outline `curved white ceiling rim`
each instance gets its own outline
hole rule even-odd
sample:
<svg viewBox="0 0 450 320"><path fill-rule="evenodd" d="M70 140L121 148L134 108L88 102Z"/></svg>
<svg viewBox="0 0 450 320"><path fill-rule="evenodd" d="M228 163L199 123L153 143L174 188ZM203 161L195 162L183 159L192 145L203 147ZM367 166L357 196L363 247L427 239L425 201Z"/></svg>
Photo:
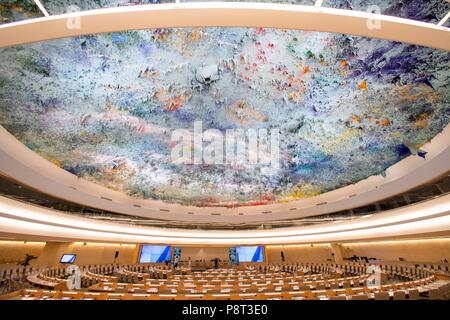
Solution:
<svg viewBox="0 0 450 320"><path fill-rule="evenodd" d="M0 196L0 233L17 236L35 236L67 241L79 240L121 242L137 242L183 244L205 244L214 245L237 244L272 244L295 243L311 243L379 239L401 237L414 237L433 234L448 235L450 228L450 194L442 197L408 207L393 210L368 218L362 218L333 224L304 227L285 228L269 230L235 231L208 231L152 228L124 225L97 221L89 219L60 213L44 208L37 207L6 198Z"/></svg>
<svg viewBox="0 0 450 320"><path fill-rule="evenodd" d="M261 27L318 31L348 34L398 41L450 51L450 32L449 28L413 20L365 12L319 7L283 4L261 3L232 3L228 2L206 3L177 3L120 7L85 11L34 19L6 24L0 26L0 47L5 47L46 40L82 35L106 32L153 28L184 27ZM80 18L80 28L69 28L68 23L75 18ZM370 21L379 21L381 28L370 28Z"/></svg>

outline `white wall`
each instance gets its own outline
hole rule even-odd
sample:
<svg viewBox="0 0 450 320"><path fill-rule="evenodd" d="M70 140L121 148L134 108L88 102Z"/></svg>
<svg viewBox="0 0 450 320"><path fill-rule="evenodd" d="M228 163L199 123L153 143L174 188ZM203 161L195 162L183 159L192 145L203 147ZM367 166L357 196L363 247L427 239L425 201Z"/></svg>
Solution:
<svg viewBox="0 0 450 320"><path fill-rule="evenodd" d="M228 260L228 247L198 247L182 246L181 260L187 261L190 256L192 261L204 259L203 260L209 261L214 258L218 258L222 260Z"/></svg>
<svg viewBox="0 0 450 320"><path fill-rule="evenodd" d="M132 264L137 262L140 245L136 244L86 243L78 242L62 242L0 241L0 264L15 263L24 259L26 253L37 256L38 260L33 260L31 264L35 265L58 266L61 255L67 253L77 254L76 263L80 265L114 263L114 253L119 250L119 256L116 262L123 264ZM416 240L402 241L391 241L356 243L344 243L340 246L344 257L348 258L354 255L380 259L386 261L399 261L400 257L412 262L438 262L445 257L450 262L450 238L445 239ZM271 263L281 263L281 257L280 252L283 251L287 263L294 262L322 262L333 261L332 250L330 244L315 244L313 245L275 245L265 246L265 261ZM228 246L224 247L182 246L182 260L187 260L189 256L193 261L202 259L208 261L214 258L219 258L223 260L228 260Z"/></svg>
<svg viewBox="0 0 450 320"><path fill-rule="evenodd" d="M24 260L26 254L30 254L34 256L39 257L42 253L46 242L15 241L0 241L0 264L4 264L9 263L17 264L17 262ZM36 263L36 259L29 261L32 266Z"/></svg>
<svg viewBox="0 0 450 320"><path fill-rule="evenodd" d="M134 244L125 244L93 243L88 243L70 242L66 243L60 242L47 242L43 251L38 260L39 265L46 266L58 266L60 258L64 254L77 254L75 264L79 265L96 264L109 264L114 262L121 264L132 264L137 262L137 258L139 246ZM119 250L119 256L115 261L115 252Z"/></svg>
<svg viewBox="0 0 450 320"><path fill-rule="evenodd" d="M312 245L271 245L265 247L267 260L270 263L282 263L281 254L282 251L284 253L285 261L286 263L299 262L315 262L319 263L328 261L328 259L332 259L332 254L331 248L329 244L316 244Z"/></svg>
<svg viewBox="0 0 450 320"><path fill-rule="evenodd" d="M399 261L399 258L403 258L407 261L415 262L440 262L440 260L445 258L450 262L450 239L432 239L428 240L398 241L389 242L365 243L344 244L344 256L349 257L354 255L359 256L366 256L369 258L374 258L381 259L385 261Z"/></svg>

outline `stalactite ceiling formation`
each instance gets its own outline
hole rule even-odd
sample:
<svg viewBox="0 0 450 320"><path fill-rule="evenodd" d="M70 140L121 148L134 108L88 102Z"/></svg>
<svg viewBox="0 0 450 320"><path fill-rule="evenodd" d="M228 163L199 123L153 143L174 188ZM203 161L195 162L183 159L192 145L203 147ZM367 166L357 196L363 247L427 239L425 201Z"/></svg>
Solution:
<svg viewBox="0 0 450 320"><path fill-rule="evenodd" d="M132 196L196 206L242 206L284 202L313 196L357 182L370 176L383 174L388 167L410 155L426 158L420 147L430 140L448 124L450 115L450 77L448 52L401 43L346 35L291 30L232 28L181 28L132 31L76 37L0 49L0 124L29 148L58 166L78 176ZM177 164L170 160L173 144L171 133L176 129L192 129L195 121L201 121L204 129L217 129L220 133L230 129L259 129L280 130L280 167L257 165L233 165ZM435 21L437 9L441 10L441 1L409 1L417 7L398 7L398 1L377 1L384 4L382 10ZM0 8L2 20L8 22L21 14L32 14L33 10L16 12L14 5L22 1L6 1ZM354 6L363 8L367 1L333 1L337 7ZM65 1L43 1L51 13L63 7ZM108 1L118 5L134 1ZM70 1L81 6L90 1Z"/></svg>

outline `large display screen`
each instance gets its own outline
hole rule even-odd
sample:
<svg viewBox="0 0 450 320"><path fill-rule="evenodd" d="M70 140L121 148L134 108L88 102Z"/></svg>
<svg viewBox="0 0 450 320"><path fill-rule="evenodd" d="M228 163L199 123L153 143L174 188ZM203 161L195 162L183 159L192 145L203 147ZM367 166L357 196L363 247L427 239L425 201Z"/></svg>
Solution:
<svg viewBox="0 0 450 320"><path fill-rule="evenodd" d="M241 262L262 262L264 261L263 250L263 246L237 246L236 249L238 257L238 261Z"/></svg>
<svg viewBox="0 0 450 320"><path fill-rule="evenodd" d="M63 254L60 260L60 263L74 263L76 258L76 255L72 254Z"/></svg>
<svg viewBox="0 0 450 320"><path fill-rule="evenodd" d="M159 262L163 262L171 260L171 246L151 245L142 245L141 250L139 262L142 263L148 263L152 262L156 263Z"/></svg>

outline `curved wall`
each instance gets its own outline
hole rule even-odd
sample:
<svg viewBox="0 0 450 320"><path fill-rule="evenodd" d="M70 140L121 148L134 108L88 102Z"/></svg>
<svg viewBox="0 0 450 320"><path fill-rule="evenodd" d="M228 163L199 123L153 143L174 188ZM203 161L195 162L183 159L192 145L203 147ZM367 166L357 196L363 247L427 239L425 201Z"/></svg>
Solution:
<svg viewBox="0 0 450 320"><path fill-rule="evenodd" d="M236 231L209 231L151 228L100 222L55 212L47 209L26 204L0 196L0 233L4 236L40 237L48 240L69 241L102 241L138 243L193 244L210 245L251 244L314 243L348 241L405 237L417 237L433 235L448 236L450 228L450 194L429 201L359 219L316 226L287 228L270 230Z"/></svg>

